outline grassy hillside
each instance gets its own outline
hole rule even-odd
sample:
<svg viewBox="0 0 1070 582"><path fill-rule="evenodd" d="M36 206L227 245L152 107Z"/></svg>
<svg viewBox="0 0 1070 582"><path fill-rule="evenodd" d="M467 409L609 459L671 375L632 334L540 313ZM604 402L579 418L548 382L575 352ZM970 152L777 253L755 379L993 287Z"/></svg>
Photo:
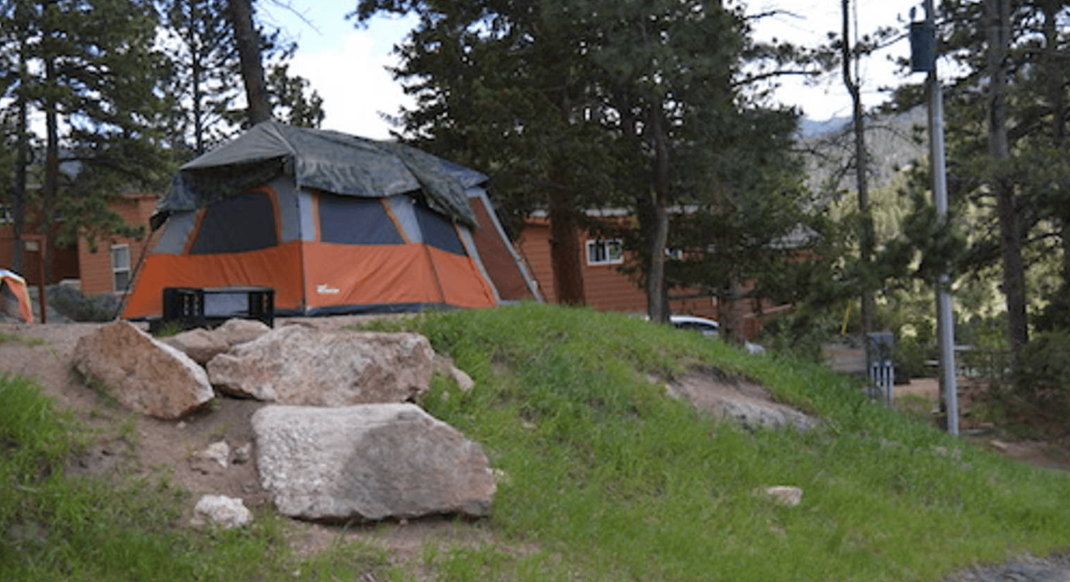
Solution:
<svg viewBox="0 0 1070 582"><path fill-rule="evenodd" d="M547 306L527 305L513 308L447 313L377 324L379 328L419 330L477 381L469 394L439 376L423 404L432 413L483 444L494 467L504 472L491 518L473 526L491 529L497 541L476 547L429 541L415 564L388 567L385 557L363 547L337 548L308 565L288 553L279 519L261 515L252 531L221 534L186 532L166 525L179 493L133 485L126 495L65 478L57 460L66 447L62 420L21 379L0 380L0 451L0 579L65 579L72 570L85 580L108 579L350 579L372 568L380 580L407 580L419 575L448 581L479 580L932 580L980 561L999 561L1024 551L1040 554L1070 547L1070 505L1065 503L1070 477L1015 464L961 443L865 400L850 382L816 366L769 357L751 357L718 342L623 316ZM760 381L780 399L823 418L823 425L809 432L749 431L700 416L687 404L667 398L652 377L668 377L696 367ZM799 507L781 507L754 492L770 485L795 485L806 491ZM99 497L92 510L72 519L53 500L83 495ZM85 488L85 492L46 494L51 487ZM123 540L136 540L126 552L106 551ZM130 504L157 516L143 520Z"/></svg>

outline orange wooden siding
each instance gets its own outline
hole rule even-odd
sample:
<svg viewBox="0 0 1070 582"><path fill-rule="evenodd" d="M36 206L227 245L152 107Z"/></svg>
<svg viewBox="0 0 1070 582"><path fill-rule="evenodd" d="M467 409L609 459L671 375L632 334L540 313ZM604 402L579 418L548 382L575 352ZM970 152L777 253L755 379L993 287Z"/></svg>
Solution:
<svg viewBox="0 0 1070 582"><path fill-rule="evenodd" d="M647 309L647 295L635 278L620 271L621 264L588 265L586 241L595 239L584 230L578 232L586 303L594 309L632 313L645 313ZM530 219L526 223L516 244L517 249L528 266L547 302L556 303L550 251L550 228L546 219ZM781 312L791 307L785 306L775 306L772 302L764 301L759 306L756 300L735 301L732 308L742 312L745 336L753 337L761 331L763 314ZM691 315L719 320L721 313L715 297L696 297L685 299L677 299L670 302L671 313ZM688 296L696 290L672 289L669 294ZM625 261L630 258L626 252Z"/></svg>
<svg viewBox="0 0 1070 582"><path fill-rule="evenodd" d="M110 237L96 241L96 250L92 249L88 241L83 238L78 239L78 262L80 266L81 291L86 295L94 295L115 292L111 249L113 245L127 244L129 249L131 276L135 274L138 261L144 248L152 242L149 237L149 220L156 206L157 196L152 194L128 194L111 203L111 208L123 218L130 225L143 225L146 237L141 240L136 240L125 237Z"/></svg>

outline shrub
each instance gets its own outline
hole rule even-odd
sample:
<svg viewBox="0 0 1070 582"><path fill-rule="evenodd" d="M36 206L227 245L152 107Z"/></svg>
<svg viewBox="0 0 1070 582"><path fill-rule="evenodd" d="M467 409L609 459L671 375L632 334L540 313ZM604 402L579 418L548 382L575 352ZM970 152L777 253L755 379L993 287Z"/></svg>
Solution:
<svg viewBox="0 0 1070 582"><path fill-rule="evenodd" d="M1067 406L1070 393L1070 333L1063 331L1038 333L1020 352L1020 369L1014 388L1016 395L1031 403L1062 412Z"/></svg>

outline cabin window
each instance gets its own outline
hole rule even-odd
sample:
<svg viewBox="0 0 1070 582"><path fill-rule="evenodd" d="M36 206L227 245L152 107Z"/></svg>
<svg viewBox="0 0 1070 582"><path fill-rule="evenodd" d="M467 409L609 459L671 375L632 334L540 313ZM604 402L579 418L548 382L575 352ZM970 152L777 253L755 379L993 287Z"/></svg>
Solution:
<svg viewBox="0 0 1070 582"><path fill-rule="evenodd" d="M117 292L124 292L128 290L130 283L131 276L130 263L130 250L127 244L111 245L111 257L113 277L113 289Z"/></svg>
<svg viewBox="0 0 1070 582"><path fill-rule="evenodd" d="M620 239L602 239L598 240L589 240L586 242L587 254L587 265L606 265L623 263L623 245Z"/></svg>

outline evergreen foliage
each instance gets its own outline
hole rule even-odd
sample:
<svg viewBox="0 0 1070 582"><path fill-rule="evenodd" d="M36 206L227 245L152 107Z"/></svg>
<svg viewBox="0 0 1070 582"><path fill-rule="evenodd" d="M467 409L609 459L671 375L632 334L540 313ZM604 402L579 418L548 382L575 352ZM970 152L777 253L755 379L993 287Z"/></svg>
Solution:
<svg viewBox="0 0 1070 582"><path fill-rule="evenodd" d="M753 44L747 22L739 10L704 0L639 2L595 0L525 4L492 1L466 2L363 0L354 15L361 22L380 12L419 13L421 22L398 51L402 64L393 72L416 98L416 107L398 114L399 135L425 148L491 174L494 201L517 221L536 208L546 208L553 228L555 283L579 273L559 266L581 253L567 237L582 222L582 210L612 207L631 209L638 220L623 237L639 259L632 267L647 286L654 320L666 316L663 299L669 285L698 285L708 294L722 282L691 277L718 267L680 269L663 263L666 247L684 248L695 263L717 262L710 238L694 240L695 229L677 241L673 232L679 207L719 216L725 224L740 224L733 212L763 212L748 208L767 194L802 209L799 167L788 153L788 138L795 129L794 111L764 109L742 89L749 79L741 72L745 56L785 57ZM763 230L746 238L771 240L789 233L797 224L747 222ZM751 243L746 253L735 244L739 237L726 236L719 241L721 249L732 243L733 260L769 248ZM741 277L753 276L737 261L718 263Z"/></svg>

